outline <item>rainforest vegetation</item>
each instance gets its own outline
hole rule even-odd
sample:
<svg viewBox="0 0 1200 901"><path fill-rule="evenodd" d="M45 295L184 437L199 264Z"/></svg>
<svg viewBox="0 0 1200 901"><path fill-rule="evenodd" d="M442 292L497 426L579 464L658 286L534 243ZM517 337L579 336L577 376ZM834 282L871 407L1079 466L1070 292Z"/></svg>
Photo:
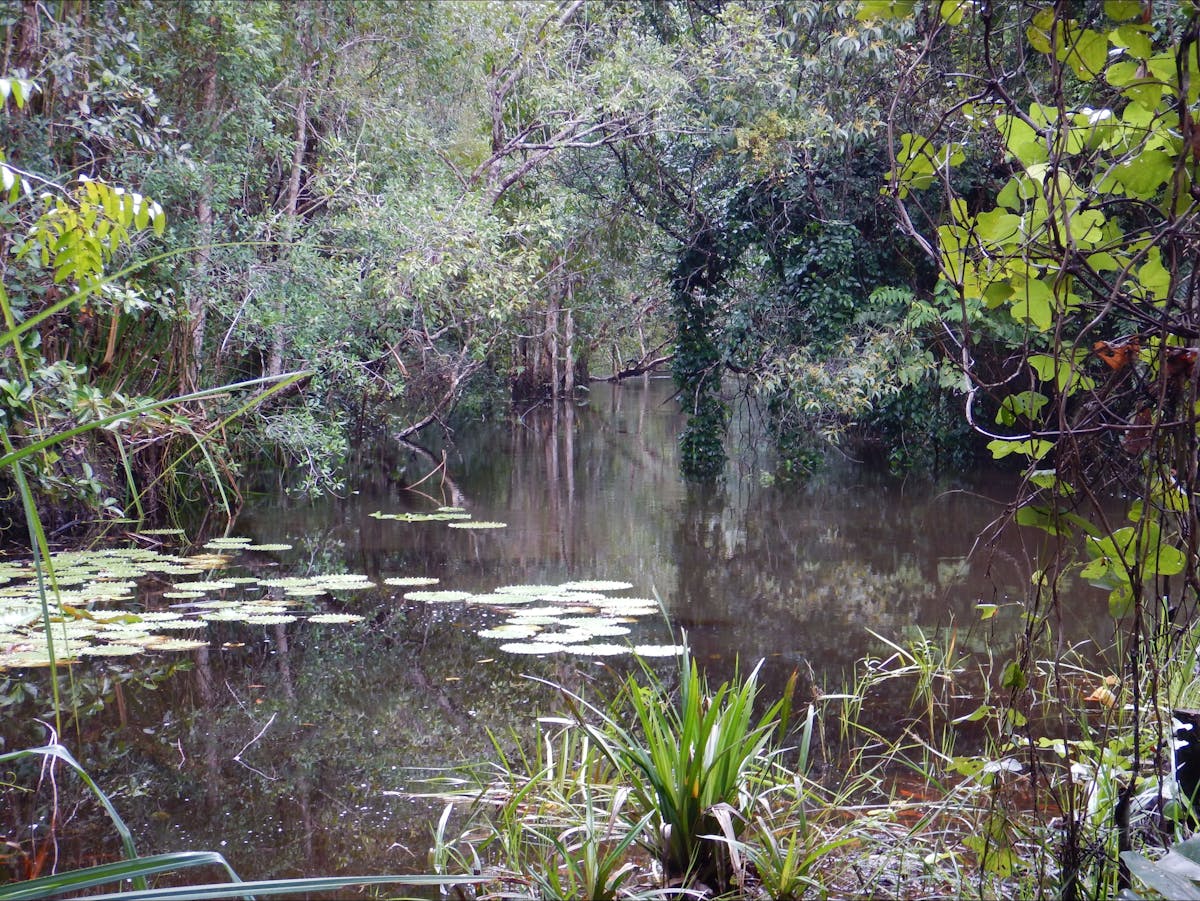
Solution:
<svg viewBox="0 0 1200 901"><path fill-rule="evenodd" d="M1018 767L1058 816L1036 839L997 793L978 815L963 856L929 853L928 868L953 859L958 887L1082 898L1198 890L1195 846L1181 843L1167 867L1151 849L1187 837L1196 778L1174 790L1171 710L1189 708L1200 585L1200 447L1200 12L1193 2L917 0L544 0L457 2L342 0L1 0L0 94L1 523L8 543L46 546L46 534L82 539L106 526L148 525L195 501L235 514L242 493L280 470L291 493L339 493L380 449L540 404L570 403L596 382L669 371L688 422L679 438L681 476L697 485L721 480L734 401L752 404L775 446L773 479L803 481L831 449L899 471L954 471L984 460L1011 468L1017 490L996 530L1021 527L1038 564L1023 604L1023 634L1010 658L997 661L970 721L989 733L991 756L949 767L985 795ZM542 897L581 897L603 883L617 896L631 846L651 848L666 879L712 891L788 896L827 891L818 862L850 841L836 823L782 832L756 811L784 789L773 735L789 713L785 702L754 719L755 677L717 691L713 724L698 674L685 661L675 720L632 677L620 696L642 732L568 691L572 716L594 722L562 747L610 782L573 784L590 837L622 817L619 784L634 785L628 827L572 858L565 838L541 841L575 862L565 872L543 862L529 889ZM1058 640L1070 584L1103 591L1116 636L1111 679L1078 704L1078 670ZM695 761L661 759L675 729L732 741L733 777L701 810L661 779ZM928 700L924 769L936 768L933 672L954 656L927 643L900 653ZM1175 817L1140 831L1133 810L1151 784ZM473 866L440 825L438 873ZM790 814L837 806L805 789ZM757 800L747 803L740 764L754 759ZM537 791L565 790L539 767Z"/></svg>

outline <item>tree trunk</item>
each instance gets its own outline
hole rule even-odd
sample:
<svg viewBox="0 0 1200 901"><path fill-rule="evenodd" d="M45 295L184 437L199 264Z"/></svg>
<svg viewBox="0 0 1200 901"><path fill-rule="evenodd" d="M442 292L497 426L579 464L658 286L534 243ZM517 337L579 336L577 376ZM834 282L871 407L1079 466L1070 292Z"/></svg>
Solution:
<svg viewBox="0 0 1200 901"><path fill-rule="evenodd" d="M187 337L181 348L180 390L183 394L199 388L198 372L203 351L209 290L209 283L214 227L212 159L205 159L196 207L197 226L197 248L193 268L193 276L188 285L188 321L186 325ZM201 100L199 120L206 130L215 119L217 108L218 56L214 51L209 53L201 84ZM216 16L209 16L208 25L215 30L221 24Z"/></svg>
<svg viewBox="0 0 1200 901"><path fill-rule="evenodd" d="M568 280L567 298L568 304L564 314L565 321L564 326L565 359L564 368L564 393L570 398L574 396L575 388L575 371L576 365L573 350L574 337L573 300L573 282Z"/></svg>
<svg viewBox="0 0 1200 901"><path fill-rule="evenodd" d="M309 85L313 66L307 33L304 37L304 59L296 105L295 124L295 143L289 180L285 198L281 256L290 257L297 224L298 205L308 131L307 109ZM281 296L277 310L277 318L274 326L267 368L268 376L277 376L283 373L283 363L286 347L286 302Z"/></svg>

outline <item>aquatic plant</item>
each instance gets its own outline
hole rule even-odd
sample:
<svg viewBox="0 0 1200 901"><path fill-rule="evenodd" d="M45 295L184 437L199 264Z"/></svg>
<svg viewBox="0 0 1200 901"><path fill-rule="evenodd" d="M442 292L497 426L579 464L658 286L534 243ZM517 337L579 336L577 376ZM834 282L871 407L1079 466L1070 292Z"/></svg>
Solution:
<svg viewBox="0 0 1200 901"><path fill-rule="evenodd" d="M782 697L756 718L753 709L758 693L758 666L746 677L722 683L712 692L688 653L681 657L678 695L673 698L649 668L642 668L647 685L631 674L625 684L621 700L628 704L639 731L628 729L621 719L590 704L576 694L562 689L569 707L631 789L635 810L653 815L651 834L641 839L660 859L668 876L686 878L720 886L728 884L730 875L728 850L717 836L737 839L754 806L779 753L777 741L786 731L796 676L790 678ZM585 725L597 717L599 726Z"/></svg>

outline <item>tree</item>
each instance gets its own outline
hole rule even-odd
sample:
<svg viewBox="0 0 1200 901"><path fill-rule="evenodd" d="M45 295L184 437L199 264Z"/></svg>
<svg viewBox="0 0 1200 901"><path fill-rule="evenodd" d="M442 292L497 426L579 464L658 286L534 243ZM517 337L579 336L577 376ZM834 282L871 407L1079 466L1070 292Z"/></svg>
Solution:
<svg viewBox="0 0 1200 901"><path fill-rule="evenodd" d="M1132 688L1134 736L1128 778L1115 811L1114 851L1129 849L1128 809L1147 750L1138 737L1170 731L1159 714L1172 703L1163 672L1192 664L1177 657L1196 626L1197 598L1197 352L1200 318L1196 279L1200 233L1195 107L1200 91L1196 46L1200 23L1193 7L1114 2L1076 13L1067 5L1008 7L967 2L932 5L863 3L863 16L916 15L922 37L893 109L889 136L893 159L889 188L902 222L938 267L950 302L942 313L967 381L965 417L999 459L1014 454L1029 461L1014 521L1045 531L1051 538L1036 566L1026 643L1003 674L1016 711L1003 728L1024 738L1034 760L1039 736L1027 720L1036 636L1064 612L1059 595L1061 580L1073 574L1106 592L1125 656L1123 677ZM1089 873L1087 846L1097 827L1081 808L1079 786L1068 774L1057 799L1069 816L1062 855L1064 896L1076 898L1089 878L1102 882L1112 870ZM1114 497L1123 498L1123 521L1114 518ZM1074 725L1064 715L1057 726L1064 737Z"/></svg>

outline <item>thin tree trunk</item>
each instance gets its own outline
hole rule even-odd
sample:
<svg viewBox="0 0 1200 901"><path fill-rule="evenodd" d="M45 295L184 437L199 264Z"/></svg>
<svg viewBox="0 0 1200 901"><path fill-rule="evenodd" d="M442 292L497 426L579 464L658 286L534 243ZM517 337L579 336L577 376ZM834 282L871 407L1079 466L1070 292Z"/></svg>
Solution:
<svg viewBox="0 0 1200 901"><path fill-rule="evenodd" d="M573 301L573 280L568 277L567 288L567 306L565 311L564 334L565 352L564 391L569 398L573 397L575 390L575 362L573 350L574 338Z"/></svg>
<svg viewBox="0 0 1200 901"><path fill-rule="evenodd" d="M299 200L308 130L307 110L309 86L313 68L308 36L304 34L304 59L296 105L295 128L295 143L290 174L283 212L284 216L281 255L287 257L292 255L292 244L296 231ZM266 374L273 377L282 374L286 345L287 318L286 302L281 295L277 309L277 318L274 326Z"/></svg>
<svg viewBox="0 0 1200 901"><path fill-rule="evenodd" d="M558 399L560 386L559 377L558 317L557 299L554 299L546 315L546 321L549 361L550 365L549 372L551 395L554 400Z"/></svg>
<svg viewBox="0 0 1200 901"><path fill-rule="evenodd" d="M181 368L181 392L193 391L199 387L198 372L204 344L215 215L213 204L214 185L212 175L212 158L205 160L196 208L197 224L197 249L188 292L189 337L180 349L184 357ZM206 127L214 121L217 109L218 59L215 51L210 53L202 79L200 122ZM220 24L217 16L209 16L208 25L215 30Z"/></svg>

